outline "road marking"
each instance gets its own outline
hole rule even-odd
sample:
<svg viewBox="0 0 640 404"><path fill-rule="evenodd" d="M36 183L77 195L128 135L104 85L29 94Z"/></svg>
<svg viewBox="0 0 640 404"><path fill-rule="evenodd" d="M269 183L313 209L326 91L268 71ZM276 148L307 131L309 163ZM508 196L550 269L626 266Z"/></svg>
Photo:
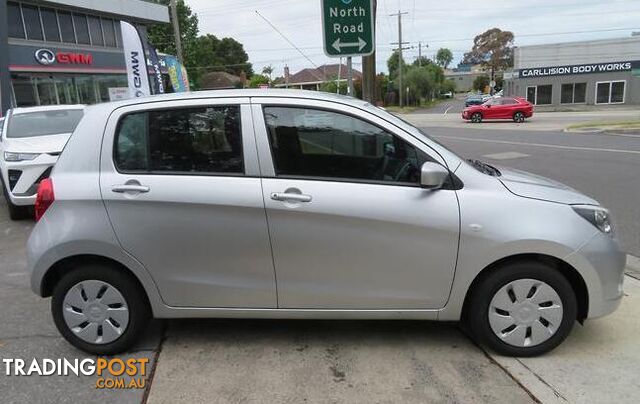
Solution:
<svg viewBox="0 0 640 404"><path fill-rule="evenodd" d="M451 136L434 136L440 139L447 140L445 139L464 141L470 141L490 143L505 144L527 146L549 148L572 150L589 151L607 152L627 154L640 154L640 150L623 150L617 149L597 148L573 146L554 145L550 144L530 143L496 140L472 138Z"/></svg>
<svg viewBox="0 0 640 404"><path fill-rule="evenodd" d="M522 153L511 151L513 152L509 152L497 153L484 155L481 157L483 157L495 160L504 160L521 158L525 157L529 157L530 155Z"/></svg>
<svg viewBox="0 0 640 404"><path fill-rule="evenodd" d="M450 105L444 112L443 114L446 115L449 110L454 106L452 105Z"/></svg>

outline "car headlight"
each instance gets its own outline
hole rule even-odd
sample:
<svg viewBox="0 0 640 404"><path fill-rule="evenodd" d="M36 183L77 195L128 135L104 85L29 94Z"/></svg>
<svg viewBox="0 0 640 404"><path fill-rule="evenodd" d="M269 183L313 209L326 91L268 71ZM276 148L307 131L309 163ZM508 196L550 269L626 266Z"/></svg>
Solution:
<svg viewBox="0 0 640 404"><path fill-rule="evenodd" d="M608 210L597 206L580 205L576 206L572 206L573 210L586 220L588 221L601 231L606 234L610 234L613 232L613 228Z"/></svg>
<svg viewBox="0 0 640 404"><path fill-rule="evenodd" d="M16 162L33 160L41 154L39 153L22 153L6 152L5 151L4 156L5 161Z"/></svg>

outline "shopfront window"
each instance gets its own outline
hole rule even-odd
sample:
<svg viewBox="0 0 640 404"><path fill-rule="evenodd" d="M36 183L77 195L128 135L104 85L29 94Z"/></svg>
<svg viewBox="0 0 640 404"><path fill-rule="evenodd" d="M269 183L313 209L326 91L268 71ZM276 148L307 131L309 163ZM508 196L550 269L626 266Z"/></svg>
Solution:
<svg viewBox="0 0 640 404"><path fill-rule="evenodd" d="M101 74L96 75L86 74L73 75L67 74L11 74L16 106L21 107L63 104L92 104L109 101L109 88L127 87L126 75L122 74L105 75Z"/></svg>
<svg viewBox="0 0 640 404"><path fill-rule="evenodd" d="M44 38L40 19L40 15L37 7L23 4L22 7L22 12L27 35L27 39L36 40L43 40Z"/></svg>
<svg viewBox="0 0 640 404"><path fill-rule="evenodd" d="M586 99L586 83L566 83L561 86L561 104L580 103L584 103Z"/></svg>
<svg viewBox="0 0 640 404"><path fill-rule="evenodd" d="M13 91L15 96L16 102L17 107L22 107L33 106L38 105L36 96L35 87L30 76L17 74L11 74L12 79Z"/></svg>
<svg viewBox="0 0 640 404"><path fill-rule="evenodd" d="M552 85L540 85L538 86L531 86L527 87L527 101L528 101L536 105L548 105L552 103Z"/></svg>
<svg viewBox="0 0 640 404"><path fill-rule="evenodd" d="M57 97L57 94L53 80L49 77L35 77L36 87L37 91L40 105L55 105L59 104Z"/></svg>
<svg viewBox="0 0 640 404"><path fill-rule="evenodd" d="M41 8L40 11L41 11L42 23L44 29L45 39L48 41L56 42L60 42L60 35L57 17L54 9L45 8Z"/></svg>
<svg viewBox="0 0 640 404"><path fill-rule="evenodd" d="M625 99L625 93L626 81L609 81L607 82L598 82L596 85L596 104L607 104L624 103Z"/></svg>
<svg viewBox="0 0 640 404"><path fill-rule="evenodd" d="M9 2L7 5L8 16L7 20L8 24L8 33L9 37L16 38L25 38L25 35L22 17L20 9L20 5L17 3Z"/></svg>

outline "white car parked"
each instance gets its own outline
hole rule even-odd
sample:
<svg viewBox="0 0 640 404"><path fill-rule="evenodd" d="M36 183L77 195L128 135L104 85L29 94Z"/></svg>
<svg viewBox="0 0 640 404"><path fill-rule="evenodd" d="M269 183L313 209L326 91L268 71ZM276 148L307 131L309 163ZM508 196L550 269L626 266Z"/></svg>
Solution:
<svg viewBox="0 0 640 404"><path fill-rule="evenodd" d="M2 181L4 194L12 221L29 216L29 206L34 205L38 186L41 180L48 177L61 152L84 113L84 105L65 105L27 108L17 108L10 110L4 120L0 136L0 177Z"/></svg>

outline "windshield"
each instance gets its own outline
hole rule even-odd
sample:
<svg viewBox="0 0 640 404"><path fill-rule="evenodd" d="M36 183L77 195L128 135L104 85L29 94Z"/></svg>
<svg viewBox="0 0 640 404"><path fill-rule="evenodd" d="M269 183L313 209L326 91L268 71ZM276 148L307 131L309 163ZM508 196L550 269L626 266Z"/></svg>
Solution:
<svg viewBox="0 0 640 404"><path fill-rule="evenodd" d="M83 115L83 110L79 109L71 110L60 110L33 112L13 115L10 117L7 132L7 138L20 138L69 133L73 132Z"/></svg>

